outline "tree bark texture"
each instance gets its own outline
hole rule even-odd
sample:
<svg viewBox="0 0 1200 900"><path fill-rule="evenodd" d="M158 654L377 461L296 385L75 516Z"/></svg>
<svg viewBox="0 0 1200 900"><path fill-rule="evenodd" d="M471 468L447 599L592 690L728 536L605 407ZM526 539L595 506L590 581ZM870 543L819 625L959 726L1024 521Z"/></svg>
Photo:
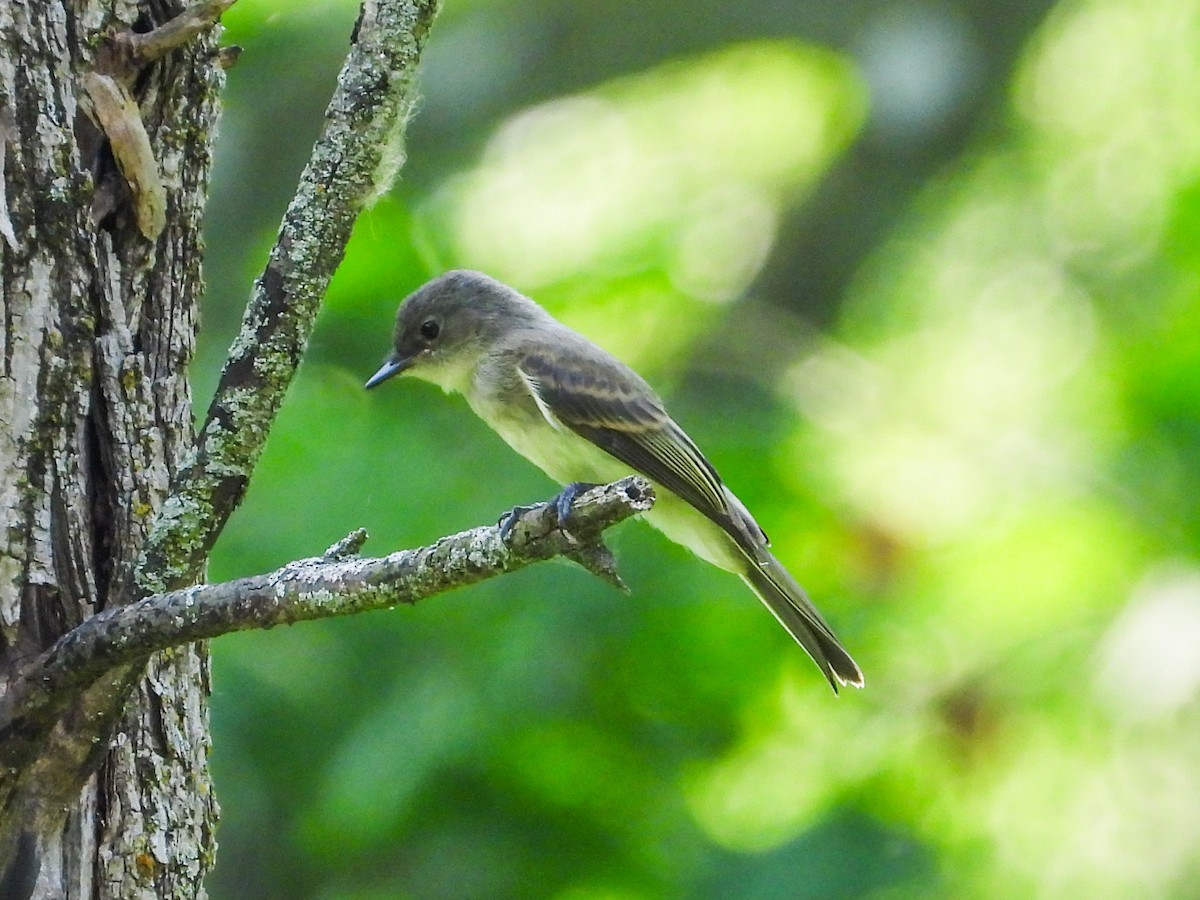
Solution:
<svg viewBox="0 0 1200 900"><path fill-rule="evenodd" d="M268 627L260 605L243 603L261 579L192 595L185 589L202 581L208 553L247 486L359 211L387 188L403 160L403 132L414 102L416 64L439 6L438 0L364 0L324 126L250 303L198 440L194 439L186 369L193 353L202 248L200 233L223 64L237 56L218 49L211 25L234 0L196 0L184 9L174 0L7 0L0 7L0 475L0 898L200 897L212 861L217 811L207 768L208 658L200 638L246 627ZM619 486L586 502L597 515L593 540L546 533L522 514L523 537L502 546L488 532L434 545L432 559L466 564L429 574L421 552L379 565L342 559L362 537L341 543L314 566L301 562L281 570L277 587L317 580L292 596L297 618L346 613L367 603L402 602L560 552L618 582L598 531L654 501L651 494ZM199 615L159 615L199 597L214 602ZM69 650L85 661L76 670L57 665Z"/></svg>
<svg viewBox="0 0 1200 900"><path fill-rule="evenodd" d="M126 87L136 101L167 201L162 229L150 240L139 226L136 206L107 139L91 118L84 77L95 70L105 28L146 31L180 12L170 0L8 0L0 5L0 129L3 133L3 191L0 232L0 674L10 672L92 614L110 607L128 586L140 547L194 438L186 367L192 357L201 280L201 225L222 76L211 32L144 67ZM0 802L0 819L39 824L5 851L21 860L0 889L42 897L197 897L213 854L216 811L207 765L208 657L203 644L157 653L144 672L116 671L64 711L49 746ZM138 679L112 747L93 739L112 692L125 690L131 677ZM78 773L96 772L80 794Z"/></svg>

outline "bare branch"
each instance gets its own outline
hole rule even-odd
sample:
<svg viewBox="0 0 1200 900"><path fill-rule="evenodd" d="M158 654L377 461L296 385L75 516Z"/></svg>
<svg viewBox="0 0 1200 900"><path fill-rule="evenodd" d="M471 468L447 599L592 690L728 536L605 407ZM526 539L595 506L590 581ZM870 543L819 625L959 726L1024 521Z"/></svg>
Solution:
<svg viewBox="0 0 1200 900"><path fill-rule="evenodd" d="M107 138L115 159L132 195L136 221L140 232L149 240L154 241L165 227L167 202L166 193L138 105L128 88L117 78L94 71L84 73L82 81L88 101L88 107Z"/></svg>
<svg viewBox="0 0 1200 900"><path fill-rule="evenodd" d="M237 0L199 0L186 8L177 16L160 26L146 33L126 31L112 37L126 46L129 57L135 65L146 65L187 42L217 22L222 14L230 8Z"/></svg>
<svg viewBox="0 0 1200 900"><path fill-rule="evenodd" d="M126 599L169 591L198 581L205 559L233 510L240 502L311 331L321 299L342 256L357 215L373 197L385 189L401 158L402 133L416 96L415 74L421 51L441 0L377 0L364 3L350 52L327 110L325 125L285 217L265 271L258 279L192 457L178 478L143 549L135 586L126 586Z"/></svg>
<svg viewBox="0 0 1200 900"><path fill-rule="evenodd" d="M188 42L213 25L236 0L199 0L162 25L146 33L138 33L130 29L109 29L96 54L95 70L84 73L82 81L86 97L85 109L107 138L121 173L128 185L139 230L148 240L155 241L166 225L166 192L137 101L131 89L139 72L147 65ZM94 203L94 217L98 223L108 212L108 202Z"/></svg>
<svg viewBox="0 0 1200 900"><path fill-rule="evenodd" d="M515 570L558 555L567 555L610 582L616 577L611 555L602 539L602 530L652 507L655 495L649 483L638 475L587 490L574 501L567 531L559 527L553 502L520 511L508 544L501 538L499 526L480 527L441 539L429 547L400 551L381 558L361 558L353 555L366 537L362 529L350 534L319 557L296 561L272 573L213 585L198 585L153 596L91 616L22 670L0 704L0 767L14 763L23 734L35 732L27 723L65 705L76 693L123 667L140 665L152 652L239 630L257 629L414 603L423 598Z"/></svg>
<svg viewBox="0 0 1200 900"><path fill-rule="evenodd" d="M353 557L360 551L368 538L368 534L365 529L359 528L352 532L329 547L321 557L329 562Z"/></svg>

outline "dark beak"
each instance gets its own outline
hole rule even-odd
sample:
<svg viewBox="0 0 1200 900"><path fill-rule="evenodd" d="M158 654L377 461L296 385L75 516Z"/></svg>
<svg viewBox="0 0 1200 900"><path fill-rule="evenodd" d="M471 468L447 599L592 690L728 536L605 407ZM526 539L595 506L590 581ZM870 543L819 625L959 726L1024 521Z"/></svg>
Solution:
<svg viewBox="0 0 1200 900"><path fill-rule="evenodd" d="M365 384L365 388L370 389L399 374L406 370L410 365L412 361L405 359L400 359L390 358Z"/></svg>

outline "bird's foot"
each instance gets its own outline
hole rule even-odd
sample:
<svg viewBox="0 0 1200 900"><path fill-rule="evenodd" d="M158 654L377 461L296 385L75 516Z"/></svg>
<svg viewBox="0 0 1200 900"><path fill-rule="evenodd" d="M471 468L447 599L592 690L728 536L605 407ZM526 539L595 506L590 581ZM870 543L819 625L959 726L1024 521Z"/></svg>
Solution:
<svg viewBox="0 0 1200 900"><path fill-rule="evenodd" d="M499 536L502 542L506 545L510 543L513 530L520 517L524 514L538 508L544 504L535 504L531 505L516 506L502 516L497 523L499 530Z"/></svg>
<svg viewBox="0 0 1200 900"><path fill-rule="evenodd" d="M557 517L557 525L560 530L566 530L569 522L572 506L575 500L580 494L598 485L594 483L580 482L572 482L565 486L553 501Z"/></svg>
<svg viewBox="0 0 1200 900"><path fill-rule="evenodd" d="M499 519L498 524L500 540L506 544L510 543L513 530L522 515L544 506L552 506L556 514L556 526L560 531L567 531L573 503L581 493L598 486L594 483L574 482L565 486L559 494L547 504L535 504L515 507Z"/></svg>

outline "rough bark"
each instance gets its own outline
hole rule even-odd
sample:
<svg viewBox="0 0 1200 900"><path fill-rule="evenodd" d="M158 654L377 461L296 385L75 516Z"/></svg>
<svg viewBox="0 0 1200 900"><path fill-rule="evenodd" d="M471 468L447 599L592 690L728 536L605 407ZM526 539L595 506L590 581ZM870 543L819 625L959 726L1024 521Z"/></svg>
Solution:
<svg viewBox="0 0 1200 900"><path fill-rule="evenodd" d="M144 69L132 89L167 194L163 228L152 242L142 234L107 140L88 116L81 86L84 73L95 71L101 28L150 27L172 16L166 3L107 2L0 4L0 100L5 126L4 213L12 234L0 247L4 315L0 336L0 582L0 665L6 673L114 600L192 442L191 401L185 369L193 353L197 300L202 289L200 222L206 194L221 72L213 60L216 39L209 34ZM113 747L93 738L107 730L88 718L96 704L83 696L66 710L35 761L3 797L0 819L23 822L24 866L9 870L11 890L34 877L33 893L45 897L195 896L212 854L215 807L207 767L207 656L202 647L183 647L155 657L136 685ZM124 675L97 691L122 694L130 679Z"/></svg>
<svg viewBox="0 0 1200 900"><path fill-rule="evenodd" d="M196 468L186 367L193 351L202 246L200 232L221 77L215 35L203 30L228 2L201 1L180 19L181 6L168 0L63 0L54 3L0 3L0 135L4 151L0 230L3 313L0 348L0 674L7 678L89 616L152 592L155 585L183 586L201 580L208 552L241 494L292 372L268 359L272 376L266 414L227 430L225 449L238 448L240 466L214 479L221 504L192 489ZM174 647L141 666L112 668L29 732L2 735L19 762L0 777L0 894L57 897L199 896L212 856L216 810L207 769L207 654L201 645ZM386 178L387 146L404 125L416 57L437 3L365 3L351 73L369 80L342 84L331 120L383 122L389 134L364 136L376 149L372 166L347 164L354 200L332 217L348 236L354 215ZM294 371L320 297L346 242L336 229L327 242L313 246L304 232L292 243L307 248L316 268L296 267L303 286L276 293L269 314L284 319L279 305L302 296L306 310L284 334L285 355ZM173 483L206 501L199 516L161 515ZM332 185L343 173L326 161L324 182ZM169 509L191 514L197 506L175 501ZM386 36L401 49L389 54L380 42ZM382 98L386 115L371 117ZM148 547L153 563L138 565Z"/></svg>

